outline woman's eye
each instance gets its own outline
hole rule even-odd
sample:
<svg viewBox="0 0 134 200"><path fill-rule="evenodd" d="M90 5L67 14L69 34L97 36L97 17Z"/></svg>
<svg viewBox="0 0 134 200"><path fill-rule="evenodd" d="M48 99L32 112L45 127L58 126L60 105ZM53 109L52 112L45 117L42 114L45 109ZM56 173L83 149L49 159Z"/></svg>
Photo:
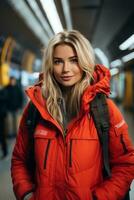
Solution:
<svg viewBox="0 0 134 200"><path fill-rule="evenodd" d="M75 58L70 61L73 63L78 63L78 59L76 58Z"/></svg>
<svg viewBox="0 0 134 200"><path fill-rule="evenodd" d="M59 64L63 62L60 60L54 60L54 64Z"/></svg>

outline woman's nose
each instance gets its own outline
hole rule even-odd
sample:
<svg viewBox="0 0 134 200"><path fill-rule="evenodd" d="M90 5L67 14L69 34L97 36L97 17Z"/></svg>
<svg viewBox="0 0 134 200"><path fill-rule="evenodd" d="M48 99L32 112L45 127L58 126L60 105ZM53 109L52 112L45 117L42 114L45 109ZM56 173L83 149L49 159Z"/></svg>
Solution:
<svg viewBox="0 0 134 200"><path fill-rule="evenodd" d="M63 65L63 72L65 72L69 71L69 62L65 61Z"/></svg>

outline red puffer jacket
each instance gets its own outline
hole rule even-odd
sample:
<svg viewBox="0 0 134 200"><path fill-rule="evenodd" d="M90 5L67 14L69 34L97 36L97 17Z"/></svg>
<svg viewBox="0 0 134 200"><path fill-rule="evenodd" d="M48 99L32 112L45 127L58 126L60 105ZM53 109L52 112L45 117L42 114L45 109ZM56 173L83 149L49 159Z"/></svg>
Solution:
<svg viewBox="0 0 134 200"><path fill-rule="evenodd" d="M63 132L61 126L48 114L46 107L45 102L42 96L40 87L36 86L32 87L27 90L27 94L39 111L42 117L36 127L34 135L35 153L36 167L34 175L31 174L28 169L26 163L27 153L29 148L28 145L28 133L27 128L24 123L27 112L27 108L26 108L22 118L17 139L13 153L12 160L12 164L11 168L14 191L18 200L22 200L25 194L26 194L33 190L33 195L29 200L93 200L93 194L96 196L97 200L121 200L128 188L134 176L134 149L128 135L127 125L118 109L110 99L107 100L110 114L110 124L111 124L109 136L110 138L109 143L110 163L112 174L111 178L104 179L102 173L103 163L101 147L93 120L89 113L91 100L94 98L97 92L103 92L108 95L110 90L109 87L109 81L110 77L109 70L102 66L96 65L96 71L94 74L94 79L99 78L99 81L87 88L82 97L81 109L78 117L74 119L68 124L67 129L66 137L63 136ZM33 183L33 177L31 176L35 176L35 180Z"/></svg>

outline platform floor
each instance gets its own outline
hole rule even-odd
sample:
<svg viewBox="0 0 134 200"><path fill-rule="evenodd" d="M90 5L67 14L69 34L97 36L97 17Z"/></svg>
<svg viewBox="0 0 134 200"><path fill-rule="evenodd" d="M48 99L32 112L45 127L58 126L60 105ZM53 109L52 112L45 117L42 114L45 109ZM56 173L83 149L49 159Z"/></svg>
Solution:
<svg viewBox="0 0 134 200"><path fill-rule="evenodd" d="M9 149L10 154L9 155L6 159L2 160L0 160L0 200L15 200L14 193L13 195L12 187L10 171L10 166L11 154L15 141L14 139L8 141L10 151ZM134 145L134 115L127 111L125 111L121 109L127 122L129 126L129 134L132 139ZM131 200L134 200L134 183L132 183L132 188L130 194L130 196Z"/></svg>

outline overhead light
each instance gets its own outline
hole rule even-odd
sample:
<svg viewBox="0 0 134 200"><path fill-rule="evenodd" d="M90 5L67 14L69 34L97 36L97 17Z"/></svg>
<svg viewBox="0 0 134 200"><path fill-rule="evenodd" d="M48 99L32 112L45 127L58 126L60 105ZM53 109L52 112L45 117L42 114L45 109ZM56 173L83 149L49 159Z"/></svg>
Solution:
<svg viewBox="0 0 134 200"><path fill-rule="evenodd" d="M63 10L64 14L67 27L68 30L71 30L72 28L72 22L71 17L69 4L68 0L61 0Z"/></svg>
<svg viewBox="0 0 134 200"><path fill-rule="evenodd" d="M122 57L123 62L127 62L133 59L134 59L134 52L130 53L129 54Z"/></svg>
<svg viewBox="0 0 134 200"><path fill-rule="evenodd" d="M53 33L50 27L51 26L49 26L47 21L43 15L36 1L34 0L30 1L32 0L27 0L28 3L34 12L38 19L41 23L44 28L46 33L48 36L48 37L52 37L53 35Z"/></svg>
<svg viewBox="0 0 134 200"><path fill-rule="evenodd" d="M129 48L129 50L133 50L134 48L134 42Z"/></svg>
<svg viewBox="0 0 134 200"><path fill-rule="evenodd" d="M28 7L24 0L19 0L16 4L16 0L8 0L8 1L12 7L14 9L18 12L19 16L20 14L21 16L25 22L35 35L38 37L42 44L47 45L49 39L47 35L45 33L38 21L35 17L32 12Z"/></svg>
<svg viewBox="0 0 134 200"><path fill-rule="evenodd" d="M118 68L114 68L110 70L111 76L113 76L119 73L119 69Z"/></svg>
<svg viewBox="0 0 134 200"><path fill-rule="evenodd" d="M109 62L107 57L104 53L100 48L96 48L94 49L95 53L98 57L102 63L103 64L107 67L109 67Z"/></svg>
<svg viewBox="0 0 134 200"><path fill-rule="evenodd" d="M40 1L45 12L48 19L53 30L55 34L59 32L63 31L63 29L58 13L55 5L54 0L40 0Z"/></svg>
<svg viewBox="0 0 134 200"><path fill-rule="evenodd" d="M113 61L110 63L110 65L112 68L117 67L122 65L122 61L119 59L117 59Z"/></svg>
<svg viewBox="0 0 134 200"><path fill-rule="evenodd" d="M26 87L27 86L29 85L29 73L23 70L21 72L21 82L22 86Z"/></svg>
<svg viewBox="0 0 134 200"><path fill-rule="evenodd" d="M34 79L38 79L39 77L39 72L34 72L32 75Z"/></svg>
<svg viewBox="0 0 134 200"><path fill-rule="evenodd" d="M125 50L129 48L130 47L132 47L130 46L134 44L134 34L132 34L129 38L122 43L119 47L120 50Z"/></svg>

